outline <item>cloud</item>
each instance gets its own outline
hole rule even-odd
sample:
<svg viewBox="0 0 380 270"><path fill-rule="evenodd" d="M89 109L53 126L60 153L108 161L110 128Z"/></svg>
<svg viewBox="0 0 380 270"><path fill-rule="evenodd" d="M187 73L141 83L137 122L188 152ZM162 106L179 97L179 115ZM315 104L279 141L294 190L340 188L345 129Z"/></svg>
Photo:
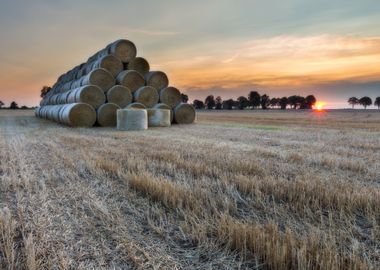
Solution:
<svg viewBox="0 0 380 270"><path fill-rule="evenodd" d="M152 30L138 29L126 29L127 31L132 32L149 36L175 36L180 34L179 32L165 31Z"/></svg>

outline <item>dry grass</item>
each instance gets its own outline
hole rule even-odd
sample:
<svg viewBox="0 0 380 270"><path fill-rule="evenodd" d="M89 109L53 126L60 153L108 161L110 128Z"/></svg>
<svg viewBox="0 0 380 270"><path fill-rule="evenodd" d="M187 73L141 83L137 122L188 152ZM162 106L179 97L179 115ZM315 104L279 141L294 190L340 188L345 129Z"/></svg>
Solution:
<svg viewBox="0 0 380 270"><path fill-rule="evenodd" d="M380 265L380 125L380 112L348 112L334 111L321 114L306 112L199 112L197 125L152 129L142 132L121 132L110 128L72 129L34 118L29 111L0 111L0 268L13 269L266 269L378 269Z"/></svg>

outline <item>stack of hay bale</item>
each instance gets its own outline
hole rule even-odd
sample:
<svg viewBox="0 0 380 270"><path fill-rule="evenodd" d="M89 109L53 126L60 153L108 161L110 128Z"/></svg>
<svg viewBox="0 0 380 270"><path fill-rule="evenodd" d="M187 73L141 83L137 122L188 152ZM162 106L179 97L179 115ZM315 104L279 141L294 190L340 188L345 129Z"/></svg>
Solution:
<svg viewBox="0 0 380 270"><path fill-rule="evenodd" d="M172 123L185 124L193 123L195 119L195 110L191 105L181 102L181 93L177 88L170 86L167 75L161 71L150 71L150 66L147 60L141 57L136 57L137 51L135 45L130 41L124 39L115 41L89 58L86 63L82 63L60 76L52 88L42 100L35 112L36 116L71 126L77 126L90 127L94 125L103 126L117 126L117 113L124 122L138 122L142 115L147 115L147 126L167 126ZM128 112L131 110L146 110L146 113ZM128 129L121 123L120 129ZM140 122L138 126L145 126ZM116 112L122 109L120 113Z"/></svg>

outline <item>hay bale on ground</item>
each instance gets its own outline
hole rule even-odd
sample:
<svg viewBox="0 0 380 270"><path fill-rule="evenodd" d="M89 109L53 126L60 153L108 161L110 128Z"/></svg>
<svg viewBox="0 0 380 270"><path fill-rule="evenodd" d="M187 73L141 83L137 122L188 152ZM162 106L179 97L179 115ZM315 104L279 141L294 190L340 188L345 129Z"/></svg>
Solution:
<svg viewBox="0 0 380 270"><path fill-rule="evenodd" d="M146 109L146 106L144 104L137 102L133 102L135 103L131 103L126 106L125 109Z"/></svg>
<svg viewBox="0 0 380 270"><path fill-rule="evenodd" d="M147 111L144 109L121 109L117 110L117 129L120 130L126 131L139 130L144 130L148 128Z"/></svg>
<svg viewBox="0 0 380 270"><path fill-rule="evenodd" d="M95 85L88 85L70 91L70 92L65 93L61 94L63 98L62 97L62 101L64 101L64 97L67 96L66 103L86 103L90 105L96 109L105 103L106 99L103 90L99 87Z"/></svg>
<svg viewBox="0 0 380 270"><path fill-rule="evenodd" d="M178 124L190 124L194 122L195 120L195 115L196 115L194 107L186 103L181 103L175 107L173 111L174 113L174 122Z"/></svg>
<svg viewBox="0 0 380 270"><path fill-rule="evenodd" d="M97 110L96 115L97 113L97 121L96 121L99 126L105 127L109 127L116 126L116 111L121 108L117 105L112 103L108 103L101 105Z"/></svg>
<svg viewBox="0 0 380 270"><path fill-rule="evenodd" d="M170 116L171 112L171 110L165 109L147 109L148 117L148 127L169 127L171 124Z"/></svg>
<svg viewBox="0 0 380 270"><path fill-rule="evenodd" d="M95 85L100 87L104 92L108 91L111 87L115 85L115 79L112 74L108 71L102 68L99 68L92 71L87 75L78 81L73 85L75 85L79 84L79 86L91 85Z"/></svg>
<svg viewBox="0 0 380 270"><path fill-rule="evenodd" d="M170 110L170 121L172 124L174 116L172 109L167 104L163 103L159 103L155 105L154 104L153 108L158 109L163 109Z"/></svg>
<svg viewBox="0 0 380 270"><path fill-rule="evenodd" d="M171 109L178 105L180 102L181 104L181 94L179 90L177 88L173 87L169 86L171 87L168 87L161 89L159 93L160 97L160 102L163 103L164 103L171 107Z"/></svg>
<svg viewBox="0 0 380 270"><path fill-rule="evenodd" d="M116 80L117 84L122 85L128 88L133 93L141 87L145 85L145 81L143 76L138 72L134 70L126 70L119 73L119 74L116 78Z"/></svg>
<svg viewBox="0 0 380 270"><path fill-rule="evenodd" d="M148 86L142 86L144 87L140 87L137 91L134 92L134 99L135 101L143 104L148 108L152 107L156 104L157 104L159 100L159 96L157 91L154 87Z"/></svg>
<svg viewBox="0 0 380 270"><path fill-rule="evenodd" d="M134 70L138 72L143 76L150 71L150 66L148 62L145 58L141 57L137 57L132 60L126 65L128 70Z"/></svg>
<svg viewBox="0 0 380 270"><path fill-rule="evenodd" d="M126 106L131 103L133 98L131 92L128 88L121 85L116 85L111 88L111 89L107 91L107 100L110 104L111 103L117 104L120 108L124 108Z"/></svg>
<svg viewBox="0 0 380 270"><path fill-rule="evenodd" d="M169 81L167 76L164 72L160 71L152 71L145 74L146 85L149 86L156 88L159 91L164 88L168 87Z"/></svg>
<svg viewBox="0 0 380 270"><path fill-rule="evenodd" d="M96 114L95 109L91 106L87 104L83 103L75 103L71 104L63 105L63 108L59 110L58 114L59 116L58 118L61 123L74 127L89 127L93 126L96 121Z"/></svg>

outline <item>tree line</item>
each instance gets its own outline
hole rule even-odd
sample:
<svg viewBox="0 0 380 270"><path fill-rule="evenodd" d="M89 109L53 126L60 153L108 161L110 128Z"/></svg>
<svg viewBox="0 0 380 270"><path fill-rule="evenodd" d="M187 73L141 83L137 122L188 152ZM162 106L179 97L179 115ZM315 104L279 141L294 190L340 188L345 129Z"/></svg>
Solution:
<svg viewBox="0 0 380 270"><path fill-rule="evenodd" d="M348 104L349 104L352 106L353 110L356 105L360 105L364 107L366 109L367 107L372 105L372 103L380 109L380 97L376 97L374 103L373 102L371 98L367 96L365 96L361 98L354 97L350 97L348 100Z"/></svg>
<svg viewBox="0 0 380 270"><path fill-rule="evenodd" d="M247 97L243 96L238 97L236 100L232 99L223 100L219 95L215 98L212 94L206 97L205 102L197 99L193 101L193 104L196 109L211 109L222 110L220 109L228 110L237 109L242 110L248 108L255 109L260 108L264 110L271 108L275 108L284 110L289 107L293 109L312 109L316 102L317 101L314 95L309 95L305 97L297 95L286 97L281 98L277 97L270 98L268 94L261 95L256 91L250 91Z"/></svg>
<svg viewBox="0 0 380 270"><path fill-rule="evenodd" d="M0 100L0 109L33 109L33 107L29 107L24 105L20 107L17 103L18 102L12 101L9 106L10 107L5 107L5 103L4 102Z"/></svg>

